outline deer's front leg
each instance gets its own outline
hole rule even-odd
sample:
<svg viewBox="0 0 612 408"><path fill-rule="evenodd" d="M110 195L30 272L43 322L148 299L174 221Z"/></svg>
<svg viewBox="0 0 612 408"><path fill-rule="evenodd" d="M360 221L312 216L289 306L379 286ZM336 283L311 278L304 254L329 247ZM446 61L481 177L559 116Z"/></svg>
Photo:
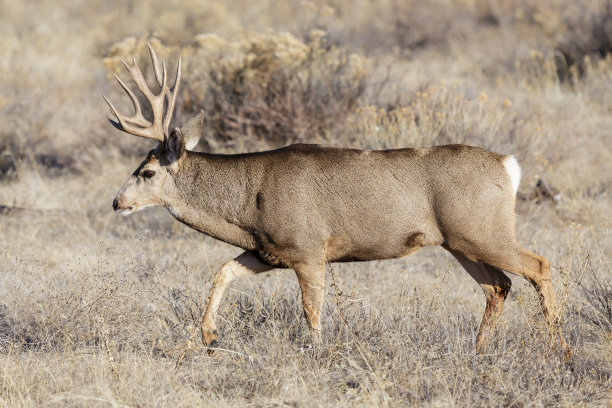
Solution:
<svg viewBox="0 0 612 408"><path fill-rule="evenodd" d="M322 262L321 264L305 264L294 267L298 280L301 289L304 313L308 323L313 340L317 344L321 339L321 321L320 316L325 294L325 266Z"/></svg>
<svg viewBox="0 0 612 408"><path fill-rule="evenodd" d="M203 343L207 345L211 344L218 338L215 320L216 314L225 290L230 283L238 277L245 275L250 275L268 271L274 268L263 263L252 253L247 251L222 266L216 274L203 318L201 330Z"/></svg>

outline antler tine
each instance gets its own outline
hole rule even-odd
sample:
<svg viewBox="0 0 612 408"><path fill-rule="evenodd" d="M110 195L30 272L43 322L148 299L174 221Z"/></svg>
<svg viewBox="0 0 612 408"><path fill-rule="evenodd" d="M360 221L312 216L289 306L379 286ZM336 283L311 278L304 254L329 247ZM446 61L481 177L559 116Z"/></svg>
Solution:
<svg viewBox="0 0 612 408"><path fill-rule="evenodd" d="M168 91L168 105L166 115L163 121L163 127L167 135L170 122L172 118L175 106L176 98L180 84L181 78L181 73L182 59L180 54L177 65L177 71L173 87ZM164 71L165 73L165 66Z"/></svg>
<svg viewBox="0 0 612 408"><path fill-rule="evenodd" d="M155 77L159 86L163 88L162 84L163 82L159 68L159 64L157 56L153 48L150 43L147 43L151 58L155 75ZM163 60L162 63L163 65Z"/></svg>
<svg viewBox="0 0 612 408"><path fill-rule="evenodd" d="M162 83L160 84L162 91L167 89L167 72L165 63L162 59Z"/></svg>
<svg viewBox="0 0 612 408"><path fill-rule="evenodd" d="M163 141L163 137L161 138L154 132L152 127L145 128L132 125L125 117L119 114L117 110L107 97L103 93L103 97L108 105L112 113L117 119L117 123L107 116L110 123L116 128L120 130L136 136L155 139L156 140Z"/></svg>
<svg viewBox="0 0 612 408"><path fill-rule="evenodd" d="M136 84L139 89L143 94L150 102L155 96L151 91L148 86L141 71L136 62L135 58L134 58L131 66L124 61L122 61L132 79Z"/></svg>
<svg viewBox="0 0 612 408"><path fill-rule="evenodd" d="M121 86L126 92L130 98L133 104L135 109L135 113L134 117L130 118L124 118L126 122L139 126L144 127L149 127L152 123L145 118L142 114L141 106L136 96L119 77L115 74L114 76ZM113 113L117 116L115 112Z"/></svg>

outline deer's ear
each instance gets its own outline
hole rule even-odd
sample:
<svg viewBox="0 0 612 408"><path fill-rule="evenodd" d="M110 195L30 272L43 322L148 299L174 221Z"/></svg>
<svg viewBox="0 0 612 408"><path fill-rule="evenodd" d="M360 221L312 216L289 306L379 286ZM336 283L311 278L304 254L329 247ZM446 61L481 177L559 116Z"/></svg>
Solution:
<svg viewBox="0 0 612 408"><path fill-rule="evenodd" d="M184 136L179 128L174 128L165 143L164 158L168 163L172 163L178 160L185 152L185 147Z"/></svg>
<svg viewBox="0 0 612 408"><path fill-rule="evenodd" d="M199 114L190 119L182 128L181 131L183 135L185 143L185 148L188 150L192 150L198 143L202 135L204 126L204 112L202 109Z"/></svg>

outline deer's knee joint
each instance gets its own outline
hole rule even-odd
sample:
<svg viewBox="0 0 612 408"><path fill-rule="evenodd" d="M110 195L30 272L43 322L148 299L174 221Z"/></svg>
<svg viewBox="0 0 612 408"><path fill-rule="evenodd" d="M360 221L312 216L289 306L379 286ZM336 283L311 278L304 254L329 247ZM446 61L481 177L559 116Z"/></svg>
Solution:
<svg viewBox="0 0 612 408"><path fill-rule="evenodd" d="M539 261L540 265L540 269L538 275L539 280L542 281L550 281L551 279L550 269L550 265L549 261L545 258L541 258Z"/></svg>

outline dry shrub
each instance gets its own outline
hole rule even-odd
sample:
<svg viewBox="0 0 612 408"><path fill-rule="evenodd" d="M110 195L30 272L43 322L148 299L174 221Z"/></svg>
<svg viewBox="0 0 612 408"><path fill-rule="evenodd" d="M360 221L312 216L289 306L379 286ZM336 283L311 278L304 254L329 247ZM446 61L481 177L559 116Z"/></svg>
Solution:
<svg viewBox="0 0 612 408"><path fill-rule="evenodd" d="M585 56L582 62L583 77L578 81L574 81L574 88L584 96L586 100L590 102L594 108L601 110L604 115L608 113L612 112L612 54L608 54L605 58L601 59Z"/></svg>
<svg viewBox="0 0 612 408"><path fill-rule="evenodd" d="M225 146L237 147L243 144L245 139L264 145L278 146L293 142L311 141L342 123L347 115L357 103L363 90L367 73L366 61L361 57L327 44L323 30L312 34L310 42L305 43L287 33L270 32L265 34L251 34L238 41L227 41L215 35L202 35L197 37L194 52L186 64L186 77L181 106L184 112L195 112L202 107L207 114L207 129L209 140L218 141Z"/></svg>
<svg viewBox="0 0 612 408"><path fill-rule="evenodd" d="M598 1L577 1L562 2L565 7L562 16L562 20L565 30L559 34L558 44L555 49L561 54L557 59L557 67L559 76L563 79L572 79L571 72L568 68L575 67L581 75L585 73L585 57L596 58L607 57L612 51L612 0L600 0Z"/></svg>
<svg viewBox="0 0 612 408"><path fill-rule="evenodd" d="M560 1L550 0L535 2L524 0L508 1L493 6L494 13L504 24L506 28L517 34L532 48L536 49L538 54L546 60L546 64L553 64L556 77L561 81L574 82L577 76L584 76L590 59L605 58L612 50L612 0L568 0Z"/></svg>
<svg viewBox="0 0 612 408"><path fill-rule="evenodd" d="M106 53L103 59L103 62L109 74L109 79L112 78L111 74L121 75L126 73L122 60L130 64L135 59L146 78L152 78L153 71L148 48L148 43L152 46L159 58L164 60L167 65L169 76L173 79L173 69L176 65L179 52L179 48L166 45L156 37L142 36L138 38L134 37L128 37L112 45Z"/></svg>
<svg viewBox="0 0 612 408"><path fill-rule="evenodd" d="M470 97L442 83L428 88L415 94L409 106L395 108L388 111L371 106L358 110L349 118L346 137L354 146L367 146L373 148L396 148L451 143L464 143L483 147L503 153L521 155L526 153L534 136L537 131L518 118L511 108L511 103L507 100L502 101L489 99L484 92L476 97Z"/></svg>
<svg viewBox="0 0 612 408"><path fill-rule="evenodd" d="M612 339L612 281L610 272L603 272L591 271L581 286L581 296L584 301L584 306L580 312L580 317L588 322L592 325L606 332L609 338Z"/></svg>
<svg viewBox="0 0 612 408"><path fill-rule="evenodd" d="M0 347L18 348L24 351L63 352L78 350L94 352L102 347L117 351L148 353L155 352L174 358L181 352L186 339L191 338L199 326L203 310L202 287L206 285L198 274L184 266L184 276L169 282L158 270L163 268L166 261L160 259L118 263L121 256L117 247L109 246L98 251L94 265L87 259L76 261L78 272L65 265L57 265L51 260L29 260L18 257L7 262L5 253L3 259L20 278L4 285L6 290L0 304ZM137 244L140 253L145 250L144 246Z"/></svg>
<svg viewBox="0 0 612 408"><path fill-rule="evenodd" d="M604 337L612 339L612 276L609 265L605 257L605 241L601 244L593 239L594 228L585 228L579 224L572 224L569 229L569 233L560 249L559 262L556 266L560 275L559 306L561 314L567 313L567 320L572 321L584 327L582 334L588 336L595 332ZM606 236L609 232L609 225L606 219L604 228Z"/></svg>
<svg viewBox="0 0 612 408"><path fill-rule="evenodd" d="M205 30L238 30L241 26L240 17L233 12L227 2L219 1L178 0L172 2L171 8L166 0L146 0L148 1L129 2L126 8L123 3L117 8L121 15L117 16L119 20L125 20L127 15L129 19L133 19L138 28L130 31L134 33L150 32L157 37L166 39L170 44L183 44L189 42L196 34Z"/></svg>
<svg viewBox="0 0 612 408"><path fill-rule="evenodd" d="M143 300L147 298L147 290L135 280L136 270L143 265L133 264L126 269L112 270L101 257L97 264L78 273L68 270L59 270L43 262L29 266L31 277L37 283L26 287L21 284L22 280L14 283L14 291L3 299L3 310L12 310L11 314L0 314L0 343L10 344L24 348L44 351L63 350L67 351L99 346L104 343L128 349L149 349L151 345L151 331L156 327L152 322L154 316L153 311ZM13 263L15 271L27 267L29 260L17 259Z"/></svg>
<svg viewBox="0 0 612 408"><path fill-rule="evenodd" d="M383 36L391 39L400 48L413 50L427 47L446 46L451 38L461 33L467 27L474 25L477 15L471 9L461 2L407 2L399 0L392 0L390 9L384 14L392 19L387 27L392 30Z"/></svg>
<svg viewBox="0 0 612 408"><path fill-rule="evenodd" d="M406 54L428 48L437 49L446 49L453 37L466 35L473 27L486 20L482 18L480 8L463 1L448 1L408 2L400 0L383 0L375 2L359 0L354 2L332 1L330 6L317 7L314 3L307 3L303 19L307 28L324 29L329 32L333 43L360 49L371 55L381 55L395 48L400 49Z"/></svg>

